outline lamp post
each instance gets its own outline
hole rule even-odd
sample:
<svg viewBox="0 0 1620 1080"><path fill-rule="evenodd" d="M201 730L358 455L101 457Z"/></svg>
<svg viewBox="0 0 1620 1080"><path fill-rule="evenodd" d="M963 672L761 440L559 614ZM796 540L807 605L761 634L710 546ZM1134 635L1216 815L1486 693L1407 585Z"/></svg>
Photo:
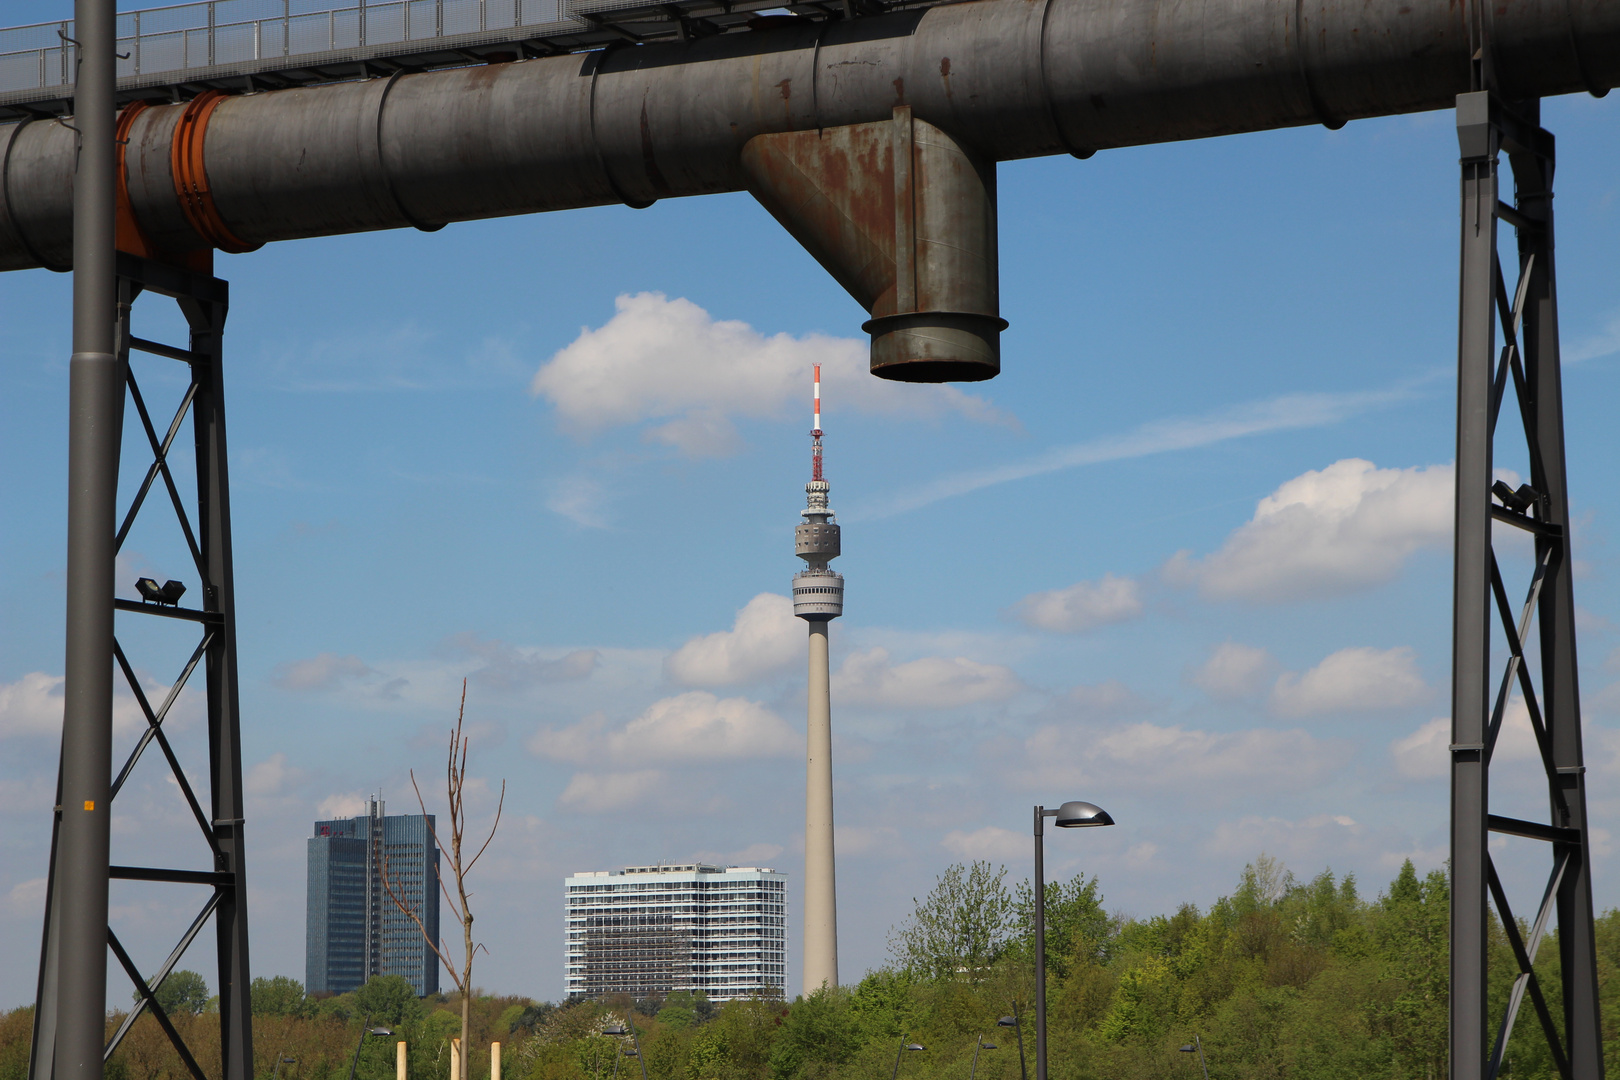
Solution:
<svg viewBox="0 0 1620 1080"><path fill-rule="evenodd" d="M1019 1050L1021 1080L1028 1080L1027 1064L1025 1058L1020 1019L1017 1014L1017 1008L1016 1001L1014 1001L1014 1015L1000 1018L997 1026L1014 1028L1017 1038Z"/></svg>
<svg viewBox="0 0 1620 1080"><path fill-rule="evenodd" d="M389 1036L393 1034L392 1030L382 1027L376 1027L362 1030L351 1065L349 1080L354 1080L359 1057L365 1040L368 1035Z"/></svg>
<svg viewBox="0 0 1620 1080"><path fill-rule="evenodd" d="M1209 1075L1206 1062L1201 1048L1201 1037L1195 1033L1195 1044L1188 1044L1184 1045L1179 1048L1180 1052L1189 1053L1197 1052L1203 1072L1204 1080L1209 1080Z"/></svg>
<svg viewBox="0 0 1620 1080"><path fill-rule="evenodd" d="M976 1069L976 1065L980 1050L994 1050L998 1047L994 1044L984 1043L982 1040L982 1032L976 1038L976 1045L975 1052L970 1070L970 1075L969 1080L973 1080Z"/></svg>
<svg viewBox="0 0 1620 1080"><path fill-rule="evenodd" d="M899 1063L903 1052L908 1051L922 1051L925 1049L922 1045L913 1043L906 1043L903 1038L897 1051L891 1080L897 1080Z"/></svg>
<svg viewBox="0 0 1620 1080"><path fill-rule="evenodd" d="M627 1019L624 1025L617 1025L603 1029L603 1035L622 1036L628 1033L633 1038L634 1048L624 1052L623 1056L632 1056L637 1057L641 1068L642 1080L648 1080L645 1062L639 1051L639 1039L632 1020ZM618 1069L618 1058L615 1057L615 1077Z"/></svg>
<svg viewBox="0 0 1620 1080"><path fill-rule="evenodd" d="M1109 826L1115 823L1108 813L1092 803L1081 801L1067 801L1054 810L1036 804L1033 815L1035 899L1035 980L1037 1080L1047 1080L1046 1012L1044 939L1045 935L1043 843L1044 818L1053 817L1057 826L1067 828Z"/></svg>

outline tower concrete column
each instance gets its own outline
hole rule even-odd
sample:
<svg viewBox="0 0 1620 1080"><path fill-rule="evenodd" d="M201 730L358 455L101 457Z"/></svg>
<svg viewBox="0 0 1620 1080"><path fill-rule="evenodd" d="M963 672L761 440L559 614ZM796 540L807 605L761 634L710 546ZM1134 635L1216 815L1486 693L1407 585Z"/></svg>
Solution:
<svg viewBox="0 0 1620 1080"><path fill-rule="evenodd" d="M804 936L804 992L808 994L825 986L838 986L835 867L828 622L827 618L809 619L808 717L804 895L803 908Z"/></svg>
<svg viewBox="0 0 1620 1080"><path fill-rule="evenodd" d="M834 830L828 630L830 620L842 614L844 577L827 566L841 551L840 529L828 504L829 486L823 475L820 415L819 365L815 366L814 423L812 431L812 480L806 485L807 503L795 532L795 551L808 565L793 580L794 614L809 623L809 661L807 695L807 775L805 839L803 992L807 994L838 985Z"/></svg>

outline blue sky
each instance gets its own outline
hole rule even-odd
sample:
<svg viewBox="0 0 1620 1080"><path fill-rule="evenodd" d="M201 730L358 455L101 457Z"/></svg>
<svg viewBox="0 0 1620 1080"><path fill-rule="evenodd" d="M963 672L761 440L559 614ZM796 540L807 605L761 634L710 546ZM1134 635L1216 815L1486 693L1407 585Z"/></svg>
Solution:
<svg viewBox="0 0 1620 1080"><path fill-rule="evenodd" d="M491 990L554 999L562 990L561 878L577 870L696 858L786 869L792 894L802 869L804 628L784 613L809 455L809 365L824 362L827 472L844 531L847 613L832 634L842 973L846 981L884 960L886 934L950 861L983 857L1028 874L1030 804L1088 797L1112 811L1118 828L1048 837L1051 874L1096 873L1111 909L1145 915L1220 896L1262 850L1304 875L1332 866L1377 891L1407 857L1430 869L1445 856L1450 484L1456 320L1457 179L1450 112L1000 166L1003 375L950 390L886 385L864 375L863 311L745 194L275 245L217 261L234 294L227 345L254 974L303 976L304 841L311 822L380 789L394 812L415 809L408 770L432 782L465 676L479 821L506 780L506 819L474 886L480 934L491 947L475 978ZM69 279L37 270L0 279L0 471L10 510L0 517L0 741L0 1006L31 998L59 720ZM1599 907L1619 905L1620 737L1612 406L1620 389L1620 104L1577 96L1547 103L1545 122L1559 135L1559 267ZM201 860L185 812L154 758L144 762L116 817L117 861ZM114 919L144 965L154 965L202 898L120 884ZM154 514L132 533L119 578L187 576L176 538ZM1511 735L1493 782L1499 812L1537 813L1535 766ZM184 636L120 626L143 676L166 687L189 647ZM194 771L203 760L198 703L187 694L175 720ZM148 398L170 400L181 388L167 362L141 362ZM177 319L149 300L138 333L177 338ZM147 463L129 430L125 489ZM1516 842L1498 857L1536 867Z"/></svg>

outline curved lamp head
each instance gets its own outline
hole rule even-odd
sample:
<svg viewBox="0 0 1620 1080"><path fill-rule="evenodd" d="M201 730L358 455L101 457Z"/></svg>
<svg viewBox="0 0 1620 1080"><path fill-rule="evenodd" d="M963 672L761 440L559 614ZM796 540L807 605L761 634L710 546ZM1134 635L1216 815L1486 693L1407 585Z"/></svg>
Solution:
<svg viewBox="0 0 1620 1080"><path fill-rule="evenodd" d="M926 1048L920 1044L913 1043L905 1045L905 1049L909 1051L922 1051Z"/></svg>
<svg viewBox="0 0 1620 1080"><path fill-rule="evenodd" d="M614 1025L614 1026L603 1028L600 1034L608 1036L622 1036L628 1034L625 1028L621 1025Z"/></svg>
<svg viewBox="0 0 1620 1080"><path fill-rule="evenodd" d="M995 1044L980 1042L978 1047L983 1050L995 1050L999 1048Z"/></svg>
<svg viewBox="0 0 1620 1080"><path fill-rule="evenodd" d="M393 1031L384 1027L376 1027L369 1029L368 1034L376 1036L391 1036Z"/></svg>
<svg viewBox="0 0 1620 1080"><path fill-rule="evenodd" d="M998 1019L997 1024L1004 1027L1016 1027L1018 1022L1016 1017L1010 1016L1006 1016Z"/></svg>
<svg viewBox="0 0 1620 1080"><path fill-rule="evenodd" d="M1055 816L1055 825L1065 828L1107 826L1114 825L1114 820L1106 811L1092 803L1081 801L1070 801L1062 804Z"/></svg>
<svg viewBox="0 0 1620 1080"><path fill-rule="evenodd" d="M1179 1048L1179 1052L1191 1053L1196 1052L1196 1047L1192 1044L1186 1044Z"/></svg>

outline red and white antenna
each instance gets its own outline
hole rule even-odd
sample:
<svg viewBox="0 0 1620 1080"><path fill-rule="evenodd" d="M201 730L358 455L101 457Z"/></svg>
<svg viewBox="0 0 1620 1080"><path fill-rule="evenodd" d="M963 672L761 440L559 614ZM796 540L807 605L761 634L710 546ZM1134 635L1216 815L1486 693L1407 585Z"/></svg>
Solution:
<svg viewBox="0 0 1620 1080"><path fill-rule="evenodd" d="M813 439L812 481L823 481L821 437L823 433L821 426L821 403L820 364L815 364L814 369L814 406L812 435Z"/></svg>
<svg viewBox="0 0 1620 1080"><path fill-rule="evenodd" d="M821 408L820 365L816 364L814 368L814 418L812 434L819 434L821 430Z"/></svg>

